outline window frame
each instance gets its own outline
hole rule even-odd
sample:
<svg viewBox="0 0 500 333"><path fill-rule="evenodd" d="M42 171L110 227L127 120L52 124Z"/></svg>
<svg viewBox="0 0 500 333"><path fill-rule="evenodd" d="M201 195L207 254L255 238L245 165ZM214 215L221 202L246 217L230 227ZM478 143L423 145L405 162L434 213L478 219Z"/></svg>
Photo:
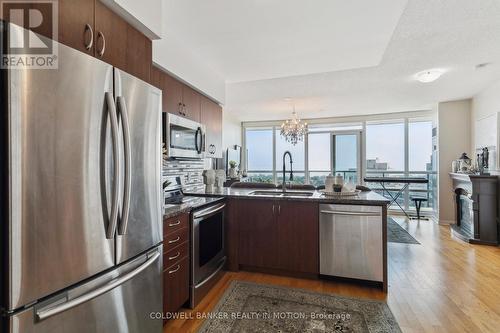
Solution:
<svg viewBox="0 0 500 333"><path fill-rule="evenodd" d="M409 171L409 126L410 122L430 121L433 128L437 127L437 115L435 110L424 110L420 111L393 113L364 116L340 117L317 119L305 119L311 128L313 125L316 129L310 134L325 133L342 132L342 127L348 128L344 132L360 132L359 140L360 154L359 173L360 177L359 181L362 185L367 172L366 147L366 128L367 124L404 122L404 170L400 172L408 176L412 173L426 174L428 175L437 174L437 170L431 171ZM263 172L273 174L273 180L276 185L277 181L277 175L281 170L277 170L276 155L276 131L279 131L283 119L279 121L270 121L242 122L242 146L244 153L245 151L243 164L248 173ZM272 149L273 163L273 170L266 171L262 170L248 170L246 147L246 129L273 129L273 145ZM311 172L332 172L333 163L330 163L330 171L309 171L309 132L304 139L304 164L305 170L297 170L297 172L305 172L305 183L310 185L310 180ZM411 210L409 207L409 189L404 192L405 208ZM432 209L435 214L438 210L437 201ZM353 130L351 126L360 126L359 130ZM434 195L438 196L438 189L436 189ZM335 158L332 153L331 159ZM326 130L321 130L322 126Z"/></svg>

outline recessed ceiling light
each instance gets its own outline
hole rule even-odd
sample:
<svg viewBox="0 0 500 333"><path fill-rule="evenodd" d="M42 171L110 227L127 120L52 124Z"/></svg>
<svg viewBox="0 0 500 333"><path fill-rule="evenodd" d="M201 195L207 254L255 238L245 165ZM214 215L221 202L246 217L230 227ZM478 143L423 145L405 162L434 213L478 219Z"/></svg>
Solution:
<svg viewBox="0 0 500 333"><path fill-rule="evenodd" d="M476 65L475 68L476 70L484 68L490 65L492 63L486 62L485 63L481 63Z"/></svg>
<svg viewBox="0 0 500 333"><path fill-rule="evenodd" d="M428 83L432 82L436 80L444 73L442 70L436 69L429 69L431 70L426 70L415 74L415 79L420 82L424 83Z"/></svg>

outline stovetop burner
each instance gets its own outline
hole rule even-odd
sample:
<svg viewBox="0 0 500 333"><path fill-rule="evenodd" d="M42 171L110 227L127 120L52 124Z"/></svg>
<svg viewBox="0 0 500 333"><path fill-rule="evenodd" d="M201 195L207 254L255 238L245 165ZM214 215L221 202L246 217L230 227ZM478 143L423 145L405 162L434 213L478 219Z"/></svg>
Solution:
<svg viewBox="0 0 500 333"><path fill-rule="evenodd" d="M164 207L168 208L173 206L186 205L194 209L195 209L220 200L224 198L220 197L207 197L185 196L182 191L182 187L181 182L179 177L173 177L164 181Z"/></svg>

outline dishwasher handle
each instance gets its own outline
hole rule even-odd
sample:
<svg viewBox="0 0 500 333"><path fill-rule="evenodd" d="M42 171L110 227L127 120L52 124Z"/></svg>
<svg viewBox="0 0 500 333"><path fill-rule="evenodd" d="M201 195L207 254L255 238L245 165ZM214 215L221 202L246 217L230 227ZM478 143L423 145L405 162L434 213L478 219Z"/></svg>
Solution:
<svg viewBox="0 0 500 333"><path fill-rule="evenodd" d="M370 217L380 217L381 215L380 213L370 212L363 212L343 211L335 211L325 210L321 210L320 213L323 214L336 215L347 216L351 216Z"/></svg>

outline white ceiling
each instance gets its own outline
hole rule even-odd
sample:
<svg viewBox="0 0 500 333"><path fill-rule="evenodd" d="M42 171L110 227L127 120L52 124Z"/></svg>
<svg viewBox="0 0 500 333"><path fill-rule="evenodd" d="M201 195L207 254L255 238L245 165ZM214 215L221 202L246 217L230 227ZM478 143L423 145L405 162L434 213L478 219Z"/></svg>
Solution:
<svg viewBox="0 0 500 333"><path fill-rule="evenodd" d="M292 97L300 117L307 118L368 114L426 109L436 102L471 97L500 77L500 0L445 0L435 1L413 0L346 1L342 0L248 0L244 1L224 0L203 1L187 0L175 0L170 4L175 7L169 27L192 51L205 60L226 80L226 110L242 120L270 120L287 118L290 114L290 103L283 98ZM422 84L412 78L415 73L430 68L439 68L447 71L440 80L429 84ZM490 65L477 71L474 65L490 61Z"/></svg>
<svg viewBox="0 0 500 333"><path fill-rule="evenodd" d="M227 82L258 80L373 66L379 63L405 5L407 0L379 0L375 1L357 0L246 0L242 1L228 0L201 1L197 0L173 1L168 19L171 32L181 37L188 47L211 63L214 69L226 77Z"/></svg>

